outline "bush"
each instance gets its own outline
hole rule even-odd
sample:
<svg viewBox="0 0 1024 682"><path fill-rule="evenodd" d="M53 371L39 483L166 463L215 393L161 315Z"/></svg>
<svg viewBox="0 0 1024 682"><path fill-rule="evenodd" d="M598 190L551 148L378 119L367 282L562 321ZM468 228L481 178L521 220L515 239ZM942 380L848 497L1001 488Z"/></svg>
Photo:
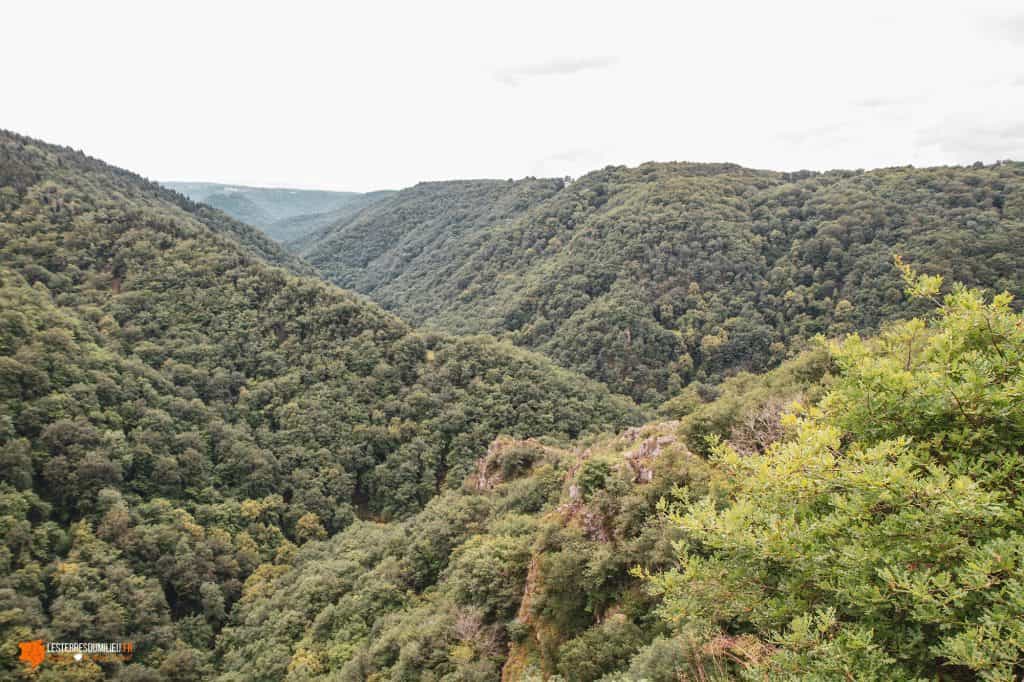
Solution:
<svg viewBox="0 0 1024 682"><path fill-rule="evenodd" d="M605 488L611 473L611 469L608 463L604 461L592 459L589 459L584 462L578 475L577 482L581 495L584 500L588 499L597 491Z"/></svg>
<svg viewBox="0 0 1024 682"><path fill-rule="evenodd" d="M726 444L715 449L728 503L709 497L669 516L687 535L680 547L679 568L653 580L665 596L663 611L680 629L701 633L707 642L745 632L775 646L749 663L761 676L876 679L946 677L954 667L983 679L1011 679L1024 659L1024 631L1018 614L1024 611L1024 515L1019 500L1024 468L1021 443L1024 438L1024 316L1013 311L1009 294L986 300L981 293L958 287L941 302L937 317L894 325L873 341L852 336L830 347L840 373L821 405L789 418L796 436L760 455L742 456ZM909 292L933 300L941 282L906 270Z"/></svg>
<svg viewBox="0 0 1024 682"><path fill-rule="evenodd" d="M622 617L612 617L600 625L590 629L579 636L563 644L558 650L558 671L569 682L589 682L615 670L625 667L632 655L643 643L643 637L640 628Z"/></svg>

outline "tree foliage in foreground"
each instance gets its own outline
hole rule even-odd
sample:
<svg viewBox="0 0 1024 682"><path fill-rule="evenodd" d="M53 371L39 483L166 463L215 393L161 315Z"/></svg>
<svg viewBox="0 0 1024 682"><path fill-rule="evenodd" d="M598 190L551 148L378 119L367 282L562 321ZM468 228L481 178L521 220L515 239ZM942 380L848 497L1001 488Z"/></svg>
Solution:
<svg viewBox="0 0 1024 682"><path fill-rule="evenodd" d="M729 444L717 447L714 462L723 476L718 494L679 506L669 517L684 533L677 567L652 579L664 599L661 611L707 660L729 657L733 673L754 679L1016 679L1024 670L1024 513L1020 489L1024 468L1024 318L1013 311L1008 293L986 299L980 292L958 286L940 302L936 316L896 324L872 340L853 336L830 347L840 372L825 400L790 417L791 437L759 455L740 456ZM905 268L912 295L934 299L941 280L917 276Z"/></svg>

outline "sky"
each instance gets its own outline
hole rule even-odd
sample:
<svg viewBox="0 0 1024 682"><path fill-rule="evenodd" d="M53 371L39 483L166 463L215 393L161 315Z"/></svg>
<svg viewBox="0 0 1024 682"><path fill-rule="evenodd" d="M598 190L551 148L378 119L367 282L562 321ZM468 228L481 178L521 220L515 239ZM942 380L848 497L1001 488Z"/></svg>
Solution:
<svg viewBox="0 0 1024 682"><path fill-rule="evenodd" d="M156 180L201 180L252 185L361 191L409 186L423 180L579 175L610 164L634 165L647 161L725 161L774 170L924 166L1024 158L1024 3L975 1L733 2L558 1L372 2L144 2L15 0L4 4L0 34L0 127L69 146Z"/></svg>

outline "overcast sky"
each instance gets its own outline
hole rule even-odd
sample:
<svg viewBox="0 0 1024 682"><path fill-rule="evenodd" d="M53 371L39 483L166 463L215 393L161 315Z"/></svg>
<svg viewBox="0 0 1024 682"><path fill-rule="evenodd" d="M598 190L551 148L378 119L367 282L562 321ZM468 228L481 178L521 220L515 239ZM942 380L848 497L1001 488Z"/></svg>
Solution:
<svg viewBox="0 0 1024 682"><path fill-rule="evenodd" d="M58 2L15 0L0 10L0 127L65 144L157 180L206 180L245 184L354 190L403 187L425 179L578 175L609 164L635 164L650 160L730 161L749 166L782 170L962 163L1024 157L1024 2L686 2L528 2L298 2Z"/></svg>

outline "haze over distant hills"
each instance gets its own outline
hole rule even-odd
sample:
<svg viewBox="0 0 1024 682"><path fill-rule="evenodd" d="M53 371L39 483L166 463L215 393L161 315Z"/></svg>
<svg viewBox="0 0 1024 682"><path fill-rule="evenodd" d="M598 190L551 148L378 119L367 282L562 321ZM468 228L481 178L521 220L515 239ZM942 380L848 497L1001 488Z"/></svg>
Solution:
<svg viewBox="0 0 1024 682"><path fill-rule="evenodd" d="M210 205L245 223L259 228L272 238L280 242L291 241L333 222L343 219L353 212L391 193L387 191L366 193L256 187L206 182L164 182L164 186L184 194L192 200Z"/></svg>

